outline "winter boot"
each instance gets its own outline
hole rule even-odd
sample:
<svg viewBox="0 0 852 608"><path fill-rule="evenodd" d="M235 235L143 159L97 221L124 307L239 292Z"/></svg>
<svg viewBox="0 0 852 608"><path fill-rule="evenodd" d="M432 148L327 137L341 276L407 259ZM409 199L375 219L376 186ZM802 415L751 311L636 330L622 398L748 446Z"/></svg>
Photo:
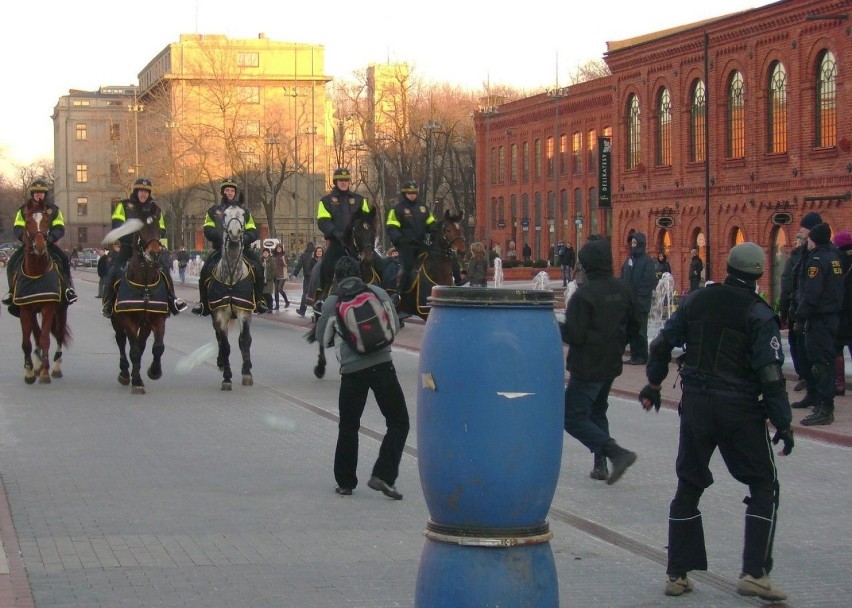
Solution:
<svg viewBox="0 0 852 608"><path fill-rule="evenodd" d="M627 469L630 466L636 461L637 455L633 452L620 447L613 439L604 446L604 455L611 461L612 469L606 484L611 485L617 482Z"/></svg>
<svg viewBox="0 0 852 608"><path fill-rule="evenodd" d="M800 377L799 377L793 389L795 392L799 392L805 389L806 388L806 384L804 380Z"/></svg>
<svg viewBox="0 0 852 608"><path fill-rule="evenodd" d="M841 396L845 395L845 361L842 354L835 358L835 396Z"/></svg>
<svg viewBox="0 0 852 608"><path fill-rule="evenodd" d="M593 468L589 474L590 478L597 480L607 480L609 473L605 456L601 455L594 455L594 463Z"/></svg>
<svg viewBox="0 0 852 608"><path fill-rule="evenodd" d="M808 391L803 399L797 402L791 403L791 407L797 409L803 409L815 406L820 403L820 399L818 395L814 392Z"/></svg>
<svg viewBox="0 0 852 608"><path fill-rule="evenodd" d="M805 426L830 425L834 420L834 406L833 399L822 399L815 407L813 412L801 420L800 423Z"/></svg>

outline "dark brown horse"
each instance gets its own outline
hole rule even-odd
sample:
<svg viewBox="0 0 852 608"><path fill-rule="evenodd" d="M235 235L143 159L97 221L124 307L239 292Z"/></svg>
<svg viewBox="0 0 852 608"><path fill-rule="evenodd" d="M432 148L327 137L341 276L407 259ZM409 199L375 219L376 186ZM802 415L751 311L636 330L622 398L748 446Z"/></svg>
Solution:
<svg viewBox="0 0 852 608"><path fill-rule="evenodd" d="M466 246L463 228L464 211L454 216L447 210L437 229L437 237L426 250L418 256L414 274L407 290L401 296L398 311L415 315L427 320L430 308L427 299L434 285L454 285L453 266L456 261L456 254L464 253Z"/></svg>
<svg viewBox="0 0 852 608"><path fill-rule="evenodd" d="M48 249L47 238L49 219L44 207L31 203L25 207L23 214L26 224L23 236L23 264L12 293L13 303L18 306L23 337L22 344L25 366L25 383L30 384L35 382L37 373L40 383L51 383L51 377L61 378L62 347L70 341L70 330L67 326L67 303L60 297L65 288L64 280ZM49 353L51 333L56 340L57 348L53 362L54 366L51 374ZM34 342L36 359L32 360Z"/></svg>
<svg viewBox="0 0 852 608"><path fill-rule="evenodd" d="M149 337L153 332L154 340L152 348L153 360L147 371L148 378L158 380L162 375L161 359L164 352L164 340L166 323L169 313L165 280L161 273L159 258L162 247L160 243L160 229L157 221L143 222L140 229L131 235L132 253L123 276L116 283L116 300L111 320L120 354L118 382L123 385L131 384L131 394L145 394L144 382L141 377L141 359ZM129 364L126 352L126 344L130 343L130 359Z"/></svg>

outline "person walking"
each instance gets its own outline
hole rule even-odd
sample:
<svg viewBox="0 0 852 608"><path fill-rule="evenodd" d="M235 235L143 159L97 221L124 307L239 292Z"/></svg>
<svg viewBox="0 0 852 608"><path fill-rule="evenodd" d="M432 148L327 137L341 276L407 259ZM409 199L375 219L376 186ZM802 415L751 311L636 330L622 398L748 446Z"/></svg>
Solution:
<svg viewBox="0 0 852 608"><path fill-rule="evenodd" d="M726 280L689 294L652 342L646 371L648 383L639 394L644 410L660 409L662 383L668 375L672 349L686 345L681 375L680 436L676 466L678 485L669 510L666 596L679 596L695 588L688 575L692 570L708 570L701 511L697 508L703 492L714 482L709 463L717 446L732 477L750 487L746 502L745 535L741 574L736 589L741 596L756 596L769 601L782 601L788 596L768 578L773 565L772 552L779 502L779 485L766 418L776 429L771 443L783 442L782 455L790 455L794 446L791 411L785 387L779 321L771 307L755 293L756 282L764 272L765 254L758 244L746 242L732 248L727 259Z"/></svg>
<svg viewBox="0 0 852 608"><path fill-rule="evenodd" d="M658 280L661 279L663 274L667 273L671 274L672 270L670 264L667 260L667 257L665 253L661 251L657 255L655 263L655 273Z"/></svg>
<svg viewBox="0 0 852 608"><path fill-rule="evenodd" d="M339 429L334 459L334 476L337 483L335 490L340 496L349 496L358 485L357 470L360 421L366 404L368 393L371 389L377 404L386 421L387 431L381 442L378 457L374 464L367 486L395 500L402 500L403 496L395 487L401 459L410 427L409 416L403 392L393 362L390 344L374 352L362 354L345 341L340 340L339 353L341 379L338 402L339 408ZM333 274L338 287L325 301L316 329L316 335L327 346L335 339L336 303L340 294L363 289L365 285L360 277L360 266L357 260L344 255L335 265ZM382 301L389 313L394 333L399 330L399 320L386 291L375 285L365 286Z"/></svg>
<svg viewBox="0 0 852 608"><path fill-rule="evenodd" d="M701 277L704 270L704 264L698 254L698 250L694 247L691 251L691 259L689 267L689 272L688 276L689 280L689 288L690 292L694 292L700 288Z"/></svg>
<svg viewBox="0 0 852 608"><path fill-rule="evenodd" d="M653 260L646 252L646 237L644 233L635 232L629 237L630 253L621 270L621 278L636 298L639 314L639 333L630 340L630 358L627 363L633 365L645 365L648 358L648 323L654 290L658 283Z"/></svg>
<svg viewBox="0 0 852 608"><path fill-rule="evenodd" d="M266 313L271 313L273 309L272 303L276 282L276 265L270 249L264 248L261 255L261 260L264 270L264 281L263 294L266 304Z"/></svg>
<svg viewBox="0 0 852 608"><path fill-rule="evenodd" d="M487 277L488 263L484 246L481 242L473 242L470 247L471 257L468 265L467 276L470 286L475 287L487 287Z"/></svg>
<svg viewBox="0 0 852 608"><path fill-rule="evenodd" d="M623 371L622 354L627 343L639 333L639 311L635 297L625 284L614 277L611 244L605 240L587 242L579 251L579 260L584 272L584 281L568 301L565 313L565 322L560 326L562 339L568 346L566 366L570 376L565 392L564 430L578 440L594 454L594 463L589 477L606 482L613 485L636 460L636 454L619 446L610 435L607 415L609 394L613 382ZM612 465L612 471L608 471L607 458Z"/></svg>
<svg viewBox="0 0 852 608"><path fill-rule="evenodd" d="M529 261L531 260L532 252L530 245L528 243L524 243L522 250L522 256L524 261Z"/></svg>
<svg viewBox="0 0 852 608"><path fill-rule="evenodd" d="M280 297L283 296L285 303L285 309L291 305L287 294L284 288L288 275L288 262L287 257L282 245L280 243L274 247L273 256L276 268L274 298L275 302L274 309L279 311L280 307Z"/></svg>
<svg viewBox="0 0 852 608"><path fill-rule="evenodd" d="M310 242L302 256L293 272L296 277L301 270L303 277L303 292L300 305L296 312L301 316L305 316L307 305L307 299L311 283L311 279L315 274L315 268L323 258L325 249L321 246L315 246ZM307 260L303 264L303 259Z"/></svg>
<svg viewBox="0 0 852 608"><path fill-rule="evenodd" d="M557 247L557 251L558 259L562 269L563 281L563 287L567 287L568 284L572 279L573 270L576 262L576 255L574 250L570 243L566 243L560 242Z"/></svg>
<svg viewBox="0 0 852 608"><path fill-rule="evenodd" d="M845 395L845 363L843 351L846 347L852 355L852 234L846 231L838 231L833 238L834 245L838 248L843 276L843 299L835 345L836 352L835 365L835 396Z"/></svg>
<svg viewBox="0 0 852 608"><path fill-rule="evenodd" d="M808 232L808 251L798 277L794 329L801 335L798 352L807 392L805 398L793 404L794 408L814 407L813 412L799 421L803 426L830 425L834 420L835 362L835 337L839 328L840 313L843 302L843 275L838 251L830 244L831 230L827 223L819 223Z"/></svg>
<svg viewBox="0 0 852 608"><path fill-rule="evenodd" d="M797 381L794 387L794 391L802 391L805 387L805 382L802 376L798 355L798 336L790 320L795 318L795 294L797 282L796 278L800 263L807 250L807 230L800 227L800 231L795 236L795 246L790 252L782 272L780 281L779 314L782 327L788 327L788 343L789 355L797 375Z"/></svg>
<svg viewBox="0 0 852 608"><path fill-rule="evenodd" d="M177 258L180 284L185 286L186 278L186 271L190 258L185 246L181 246L177 254Z"/></svg>
<svg viewBox="0 0 852 608"><path fill-rule="evenodd" d="M436 238L436 231L438 226L432 213L423 203L418 200L418 184L413 180L407 180L402 186L400 191L401 197L394 207L389 211L386 223L387 234L393 245L399 251L399 259L402 265L402 271L398 280L398 287L397 292L400 296L407 291L418 255L427 248L427 237Z"/></svg>

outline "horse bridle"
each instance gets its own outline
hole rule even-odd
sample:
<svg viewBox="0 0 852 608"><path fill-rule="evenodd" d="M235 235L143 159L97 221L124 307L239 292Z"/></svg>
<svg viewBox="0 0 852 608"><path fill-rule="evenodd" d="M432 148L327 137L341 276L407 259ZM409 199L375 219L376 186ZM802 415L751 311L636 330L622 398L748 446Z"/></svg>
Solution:
<svg viewBox="0 0 852 608"><path fill-rule="evenodd" d="M234 216L227 219L227 221L223 223L223 230L229 244L234 244L237 246L242 247L242 239L245 232L245 223L238 217ZM228 280L232 280L236 273L236 271L239 266L231 267L228 264L228 257L223 255L222 258L223 264L227 270ZM236 222L240 224L240 229L236 238L232 238L229 227L232 222ZM225 246L223 242L223 247Z"/></svg>
<svg viewBox="0 0 852 608"><path fill-rule="evenodd" d="M465 244L466 240L462 234L452 239L448 239L447 234L448 231L445 223L442 227L441 238L441 243L438 242L441 253L447 257L451 256L453 252L453 244L457 241L461 241Z"/></svg>
<svg viewBox="0 0 852 608"><path fill-rule="evenodd" d="M45 247L45 251L40 253L35 248L35 238L40 234L44 236L46 243L48 235L47 231L38 229L36 232L32 233L27 230L25 230L29 244L29 248L32 253L36 255L45 255L49 251ZM36 226L40 226L43 218L43 212L38 211L34 212L30 212L30 219L35 222Z"/></svg>

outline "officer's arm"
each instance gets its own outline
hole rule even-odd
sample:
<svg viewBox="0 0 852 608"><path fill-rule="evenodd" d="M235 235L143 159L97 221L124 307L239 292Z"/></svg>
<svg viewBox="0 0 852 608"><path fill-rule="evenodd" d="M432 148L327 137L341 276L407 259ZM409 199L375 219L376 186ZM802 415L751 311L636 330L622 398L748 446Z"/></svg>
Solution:
<svg viewBox="0 0 852 608"><path fill-rule="evenodd" d="M813 257L809 259L805 269L805 274L804 281L801 285L801 298L797 301L796 314L796 320L803 321L814 312L824 291L824 282L825 278L821 268L819 257Z"/></svg>
<svg viewBox="0 0 852 608"><path fill-rule="evenodd" d="M395 208L393 208L389 211L386 226L387 233L393 245L398 247L401 236L401 224L397 216Z"/></svg>
<svg viewBox="0 0 852 608"><path fill-rule="evenodd" d="M22 241L22 237L25 230L26 224L25 220L24 220L22 211L19 209L17 212L13 226L13 233L18 240Z"/></svg>
<svg viewBox="0 0 852 608"><path fill-rule="evenodd" d="M671 355L674 345L669 342L662 331L654 339L649 346L649 358L646 367L646 373L649 384L654 388L659 389L668 374Z"/></svg>
<svg viewBox="0 0 852 608"><path fill-rule="evenodd" d="M792 417L783 372L783 355L777 318L769 307L762 305L751 313L755 316L750 328L752 359L752 367L757 375L763 399L763 406L767 416L776 429L783 430L790 427Z"/></svg>
<svg viewBox="0 0 852 608"><path fill-rule="evenodd" d="M318 204L317 213L317 226L321 231L325 237L329 239L332 238L334 229L334 223L331 215L321 199Z"/></svg>
<svg viewBox="0 0 852 608"><path fill-rule="evenodd" d="M62 214L58 207L53 207L56 213L51 223L48 233L48 242L54 243L61 239L65 235L64 219Z"/></svg>

